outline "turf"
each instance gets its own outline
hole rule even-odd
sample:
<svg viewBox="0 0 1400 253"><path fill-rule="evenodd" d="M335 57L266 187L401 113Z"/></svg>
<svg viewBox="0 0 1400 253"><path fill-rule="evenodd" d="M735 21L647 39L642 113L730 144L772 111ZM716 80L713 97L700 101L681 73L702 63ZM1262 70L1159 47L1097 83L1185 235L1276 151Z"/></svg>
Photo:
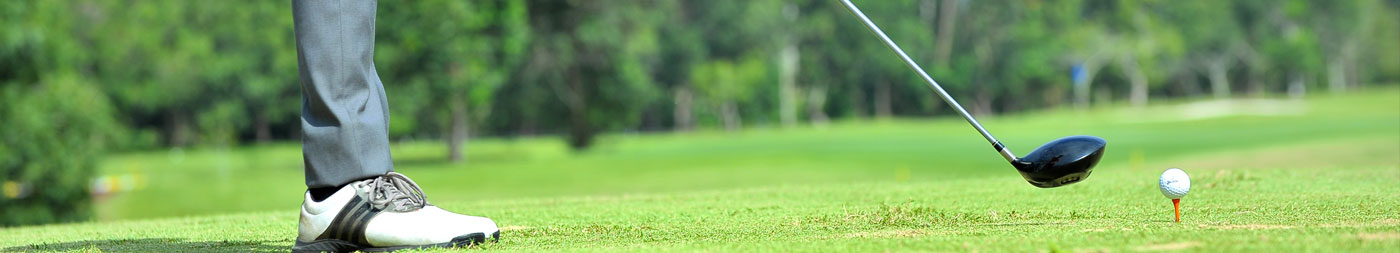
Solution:
<svg viewBox="0 0 1400 253"><path fill-rule="evenodd" d="M471 142L465 163L442 162L443 148L433 142L403 142L394 147L397 169L423 184L430 201L446 208L495 218L503 227L505 240L477 249L511 251L1073 251L1400 251L1400 89L1386 88L1339 96L1317 96L1304 100L1170 101L1143 108L1109 106L1084 110L1054 110L984 119L984 124L1015 151L1024 154L1037 145L1063 135L1092 134L1109 140L1108 154L1087 181L1061 188L1041 189L1028 185L959 119L848 121L825 126L784 129L759 127L735 133L627 134L606 136L596 150L573 154L553 138L487 139ZM106 175L133 175L136 189L99 198L97 222L0 229L0 251L284 251L292 244L301 189L300 146L285 143L224 149L142 152L110 156L101 170ZM1171 204L1156 190L1155 177L1167 167L1181 167L1192 175L1193 190L1183 201L1183 223L1171 222Z"/></svg>

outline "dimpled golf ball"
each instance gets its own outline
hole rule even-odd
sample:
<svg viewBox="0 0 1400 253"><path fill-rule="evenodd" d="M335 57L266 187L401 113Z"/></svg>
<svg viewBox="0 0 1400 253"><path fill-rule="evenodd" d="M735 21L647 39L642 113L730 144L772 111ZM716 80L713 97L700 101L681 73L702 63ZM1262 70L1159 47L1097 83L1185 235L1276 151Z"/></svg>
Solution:
<svg viewBox="0 0 1400 253"><path fill-rule="evenodd" d="M1187 174L1183 170L1176 168L1170 168L1162 173L1159 179L1159 186L1163 195L1171 199L1179 199L1185 196L1190 191L1190 180Z"/></svg>

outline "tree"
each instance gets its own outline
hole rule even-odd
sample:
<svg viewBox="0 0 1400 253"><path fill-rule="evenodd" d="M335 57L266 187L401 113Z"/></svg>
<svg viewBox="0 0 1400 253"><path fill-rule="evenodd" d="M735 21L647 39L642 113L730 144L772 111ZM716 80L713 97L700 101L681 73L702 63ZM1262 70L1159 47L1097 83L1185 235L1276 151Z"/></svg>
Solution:
<svg viewBox="0 0 1400 253"><path fill-rule="evenodd" d="M542 0L529 2L533 39L528 50L531 56L526 67L537 72L522 78L521 85L531 86L552 92L564 108L564 115L555 116L565 120L568 131L568 144L576 150L582 150L592 145L598 132L631 126L638 122L641 112L656 96L657 92L650 75L650 66L644 65L645 60L657 57L658 48L654 22L645 14L650 12L645 4L607 4L599 2L563 2Z"/></svg>
<svg viewBox="0 0 1400 253"><path fill-rule="evenodd" d="M243 25L226 25L212 26L206 31L218 37L218 44L222 47L218 62L230 69L229 80L235 88L233 93L238 94L244 108L231 107L225 110L246 110L248 119L235 119L231 120L250 122L254 140L264 143L273 139L273 125L289 126L300 124L296 119L300 112L300 91L296 53L295 42L291 12L289 4L278 2L239 3L240 11L223 13L223 22ZM225 124L225 122L212 122L204 125ZM244 133L246 129L232 129ZM234 106L238 103L227 103Z"/></svg>
<svg viewBox="0 0 1400 253"><path fill-rule="evenodd" d="M1363 41L1363 31L1369 30L1371 11L1366 10L1377 7L1375 1L1363 0L1356 1L1310 1L1306 5L1314 15L1308 15L1308 24L1312 29L1324 53L1326 69L1327 82L1329 89L1335 92L1345 91L1349 86L1353 86L1357 81L1355 75L1357 61Z"/></svg>
<svg viewBox="0 0 1400 253"><path fill-rule="evenodd" d="M764 58L753 56L742 59L739 63L723 60L717 60L698 66L696 70L692 71L692 81L701 95L713 103L720 114L725 129L731 131L738 130L741 125L741 118L737 104L753 98L756 86L764 84L768 65Z"/></svg>
<svg viewBox="0 0 1400 253"><path fill-rule="evenodd" d="M417 119L432 119L448 147L447 159L462 162L465 145L473 122L481 121L489 116L496 93L519 67L524 58L530 35L526 6L520 1L493 0L489 1L417 1L410 4L383 5L381 26L400 27L417 27L421 29L384 29L379 31L390 49L384 51L392 78L386 82L404 81L407 85L420 86L408 92L416 91L421 104L413 107L415 114L426 115Z"/></svg>
<svg viewBox="0 0 1400 253"><path fill-rule="evenodd" d="M1183 53L1182 39L1178 32L1169 25L1162 23L1162 18L1153 9L1165 8L1174 2L1143 1L1136 4L1131 4L1119 10L1121 17L1127 17L1126 23L1131 24L1129 29L1125 32L1126 44L1118 54L1119 58L1119 68L1130 82L1129 103L1135 106L1145 106L1148 100L1149 90L1162 84L1167 75L1183 65Z"/></svg>
<svg viewBox="0 0 1400 253"><path fill-rule="evenodd" d="M704 38L705 31L696 27L694 23L704 18L703 12L713 1L658 1L658 13L669 13L658 19L659 56L657 61L646 63L653 67L653 78L660 87L671 93L672 102L672 128L678 131L690 131L694 126L694 89L691 83L691 70L706 60L708 52Z"/></svg>
<svg viewBox="0 0 1400 253"><path fill-rule="evenodd" d="M1248 47L1242 35L1246 33L1240 25L1231 5L1210 1L1182 1L1165 10L1169 18L1168 22L1180 27L1185 39L1185 47L1191 50L1185 56L1203 71L1209 81L1210 90L1215 98L1227 98L1231 92L1230 78L1228 76L1230 70L1244 55L1243 51Z"/></svg>
<svg viewBox="0 0 1400 253"><path fill-rule="evenodd" d="M92 216L91 194L88 187L95 173L97 162L105 150L121 136L126 136L125 128L113 118L114 111L107 97L87 75L93 66L91 57L83 51L86 46L82 36L72 31L83 30L87 16L73 17L80 6L58 1L14 2L0 10L0 23L17 25L0 31L0 105L0 120L4 125L4 134L0 134L0 188L0 226L24 225L84 221Z"/></svg>
<svg viewBox="0 0 1400 253"><path fill-rule="evenodd" d="M782 29L783 31L777 40L779 44L777 53L775 57L778 61L779 78L778 83L779 87L778 96L779 103L778 112L781 124L785 127L791 127L797 125L798 115L798 110L797 106L800 100L797 76L800 69L800 48L799 44L802 34L792 29ZM784 27L791 27L798 24L798 18L801 10L796 3L786 2L782 7L782 19L779 23Z"/></svg>
<svg viewBox="0 0 1400 253"><path fill-rule="evenodd" d="M288 98L258 99L267 96L288 96L295 87L290 76L293 62L288 50L274 51L286 47L290 39L290 12L284 7L273 6L269 3L251 6L249 12L226 12L234 3L192 3L181 1L154 1L133 3L101 2L84 3L83 13L91 13L90 28L76 31L90 38L95 67L91 74L101 79L105 92L112 95L117 108L140 128L162 129L168 146L187 146L202 143L224 146L236 144L241 133L248 128L249 118L266 117L290 117ZM225 22L251 26L225 26ZM262 31L281 31L262 36Z"/></svg>

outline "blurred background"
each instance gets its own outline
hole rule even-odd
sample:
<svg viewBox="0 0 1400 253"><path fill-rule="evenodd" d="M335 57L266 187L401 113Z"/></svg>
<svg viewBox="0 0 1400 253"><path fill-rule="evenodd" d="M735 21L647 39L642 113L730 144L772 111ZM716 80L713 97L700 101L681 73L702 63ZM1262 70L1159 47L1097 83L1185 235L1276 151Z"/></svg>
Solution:
<svg viewBox="0 0 1400 253"><path fill-rule="evenodd" d="M391 115L390 133L399 170L421 181L436 202L472 199L462 192L485 188L497 198L626 193L845 180L919 180L917 171L957 166L980 170L1004 169L992 151L906 67L835 0L590 1L585 0L381 1L378 12L375 61L388 93ZM283 1L183 1L18 0L0 2L0 193L0 226L274 210L289 211L299 203L302 184L299 138L300 91L290 3ZM1395 94L1400 77L1400 0L1067 0L1063 1L867 0L855 2L974 115L988 118L990 131L1019 138L1014 150L1025 152L1048 138L1071 133L1134 136L1152 132L1112 132L1097 115L1162 105L1170 113L1189 105L1205 114L1240 107L1243 98L1252 112L1290 111L1305 97L1373 91ZM862 148L905 154L894 158L859 152L851 159L910 160L902 163L846 164L829 159ZM955 151L966 146L971 157L940 157L889 149L928 149L926 141ZM1142 159L1145 147L1105 157L1105 163ZM1150 120L1164 115L1129 111L1128 120ZM1049 130L1007 126L1017 122L1037 122ZM862 166L884 166L866 175ZM1393 112L1396 108L1350 108ZM482 179L493 187L471 186ZM816 149L846 145L849 149Z"/></svg>

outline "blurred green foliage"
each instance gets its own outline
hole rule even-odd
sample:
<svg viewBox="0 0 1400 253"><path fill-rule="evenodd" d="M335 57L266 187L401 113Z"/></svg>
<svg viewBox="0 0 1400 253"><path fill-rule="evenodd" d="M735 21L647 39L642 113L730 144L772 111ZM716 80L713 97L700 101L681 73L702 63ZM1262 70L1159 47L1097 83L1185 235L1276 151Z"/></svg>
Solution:
<svg viewBox="0 0 1400 253"><path fill-rule="evenodd" d="M79 37L67 31L47 29L32 24L50 24L71 25L73 20L63 17L67 9L51 2L17 2L18 8L3 8L0 12L0 23L6 25L0 34L0 94L0 177L0 226L4 226L87 220L93 215L88 187L94 172L97 160L108 142L121 135L124 128L114 117L114 110L106 94L96 88L96 80L81 68L70 63L90 60Z"/></svg>
<svg viewBox="0 0 1400 253"><path fill-rule="evenodd" d="M826 123L831 118L926 116L950 113L905 66L834 0L592 1L429 0L379 3L375 59L390 100L392 139L440 139L449 146L445 159L461 160L468 136L563 135L577 151L592 146L598 133ZM1126 103L1142 106L1152 98L1260 96L1364 89L1363 84L1400 82L1400 2L1389 0L1222 0L1063 0L1055 1L875 0L855 2L937 80L975 114L994 114L1057 106ZM0 177L8 181L67 188L42 201L81 206L92 161L107 147L127 150L198 145L230 146L248 142L299 138L299 86L290 3L279 1L177 1L20 0L0 2L0 106L5 146L0 148ZM74 212L32 222L80 219L85 211ZM1069 71L1082 68L1089 78L1076 84ZM0 209L20 208L7 202Z"/></svg>
<svg viewBox="0 0 1400 253"><path fill-rule="evenodd" d="M645 131L775 124L784 117L816 123L826 118L947 115L928 89L839 5L830 0L694 1L488 1L382 2L378 17L376 62L391 96L392 134L395 139L442 139L457 145L468 136L563 134L582 150L596 133L612 131ZM1396 1L1241 0L1237 1L1084 0L1032 1L893 0L856 2L943 85L977 114L991 114L1079 103L1127 101L1140 105L1152 97L1235 96L1315 90L1344 90L1400 80L1400 24ZM281 2L69 1L16 1L5 3L5 80L32 79L55 72L72 73L106 97L122 125L134 131L121 148L203 145L226 146L251 141L297 138L299 94L290 5ZM1073 85L1069 71L1078 65L1090 72L1086 85ZM56 54L39 55L41 48L55 48Z"/></svg>
<svg viewBox="0 0 1400 253"><path fill-rule="evenodd" d="M103 94L89 88L90 84L74 75L45 75L40 83L18 83L11 81L0 87L0 98L8 104L0 109L0 122L4 122L4 134L0 139L0 182L5 185L0 201L0 226L34 224L85 220L91 216L91 204L88 189L98 159L108 138L115 134L112 130L120 127L112 117L112 110Z"/></svg>

